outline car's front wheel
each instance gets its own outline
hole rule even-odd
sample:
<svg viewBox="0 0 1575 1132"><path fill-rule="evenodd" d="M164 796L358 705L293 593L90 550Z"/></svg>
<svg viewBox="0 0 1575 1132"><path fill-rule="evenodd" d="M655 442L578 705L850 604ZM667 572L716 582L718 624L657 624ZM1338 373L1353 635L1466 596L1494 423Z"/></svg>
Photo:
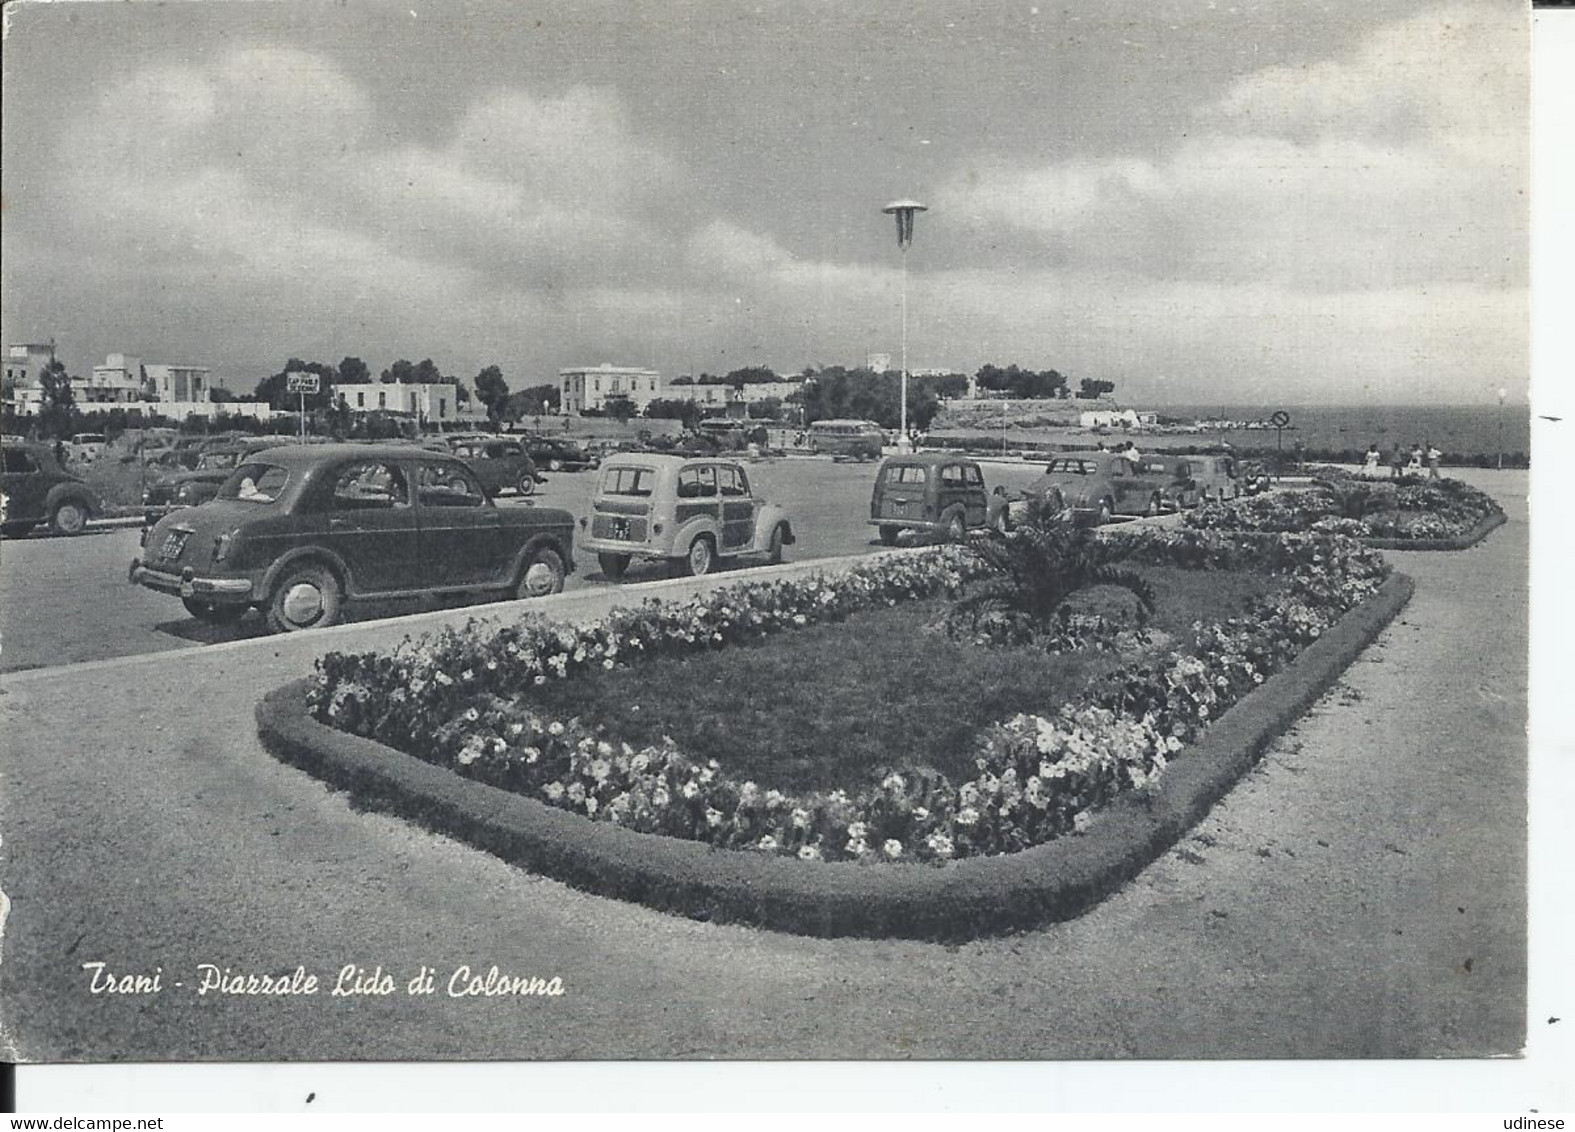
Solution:
<svg viewBox="0 0 1575 1132"><path fill-rule="evenodd" d="M526 471L520 474L516 484L518 495L525 496L533 495L536 485L534 473Z"/></svg>
<svg viewBox="0 0 1575 1132"><path fill-rule="evenodd" d="M779 524L773 530L768 546L767 559L770 564L780 564L783 560L784 553L783 549L785 540L783 526Z"/></svg>
<svg viewBox="0 0 1575 1132"><path fill-rule="evenodd" d="M88 517L87 509L79 503L72 501L65 501L56 506L51 518L51 526L57 534L68 536L78 535L85 529Z"/></svg>
<svg viewBox="0 0 1575 1132"><path fill-rule="evenodd" d="M547 464L548 470L554 472L558 472L563 470L563 461L555 457L548 459Z"/></svg>
<svg viewBox="0 0 1575 1132"><path fill-rule="evenodd" d="M710 539L703 535L696 538L691 545L684 561L687 572L690 576L699 577L711 573L715 565L715 553Z"/></svg>
<svg viewBox="0 0 1575 1132"><path fill-rule="evenodd" d="M199 620L215 625L231 624L239 620L245 613L247 606L230 603L217 603L195 598L183 598L182 602L188 613Z"/></svg>
<svg viewBox="0 0 1575 1132"><path fill-rule="evenodd" d="M631 555L623 554L600 552L597 556L599 565L603 574L608 580L616 582L621 579L626 571L631 560Z"/></svg>
<svg viewBox="0 0 1575 1132"><path fill-rule="evenodd" d="M339 620L343 601L342 587L332 571L321 565L306 564L288 569L275 587L266 608L265 615L268 626L274 632L291 632L334 625Z"/></svg>
<svg viewBox="0 0 1575 1132"><path fill-rule="evenodd" d="M542 597L563 591L566 572L563 560L555 549L548 547L541 547L532 552L521 574L515 593L516 598L523 599Z"/></svg>

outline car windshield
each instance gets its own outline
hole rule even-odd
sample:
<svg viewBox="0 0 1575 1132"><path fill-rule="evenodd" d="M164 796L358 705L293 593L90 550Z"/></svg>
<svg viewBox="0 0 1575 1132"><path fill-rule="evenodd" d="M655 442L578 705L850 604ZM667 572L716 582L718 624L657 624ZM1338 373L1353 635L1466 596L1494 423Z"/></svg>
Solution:
<svg viewBox="0 0 1575 1132"><path fill-rule="evenodd" d="M656 479L656 472L653 468L625 465L610 468L603 474L601 492L605 495L645 497L651 497Z"/></svg>
<svg viewBox="0 0 1575 1132"><path fill-rule="evenodd" d="M218 494L219 499L264 503L274 502L289 482L289 472L280 466L259 462L250 462L240 466L221 487Z"/></svg>
<svg viewBox="0 0 1575 1132"><path fill-rule="evenodd" d="M895 464L887 466L884 472L884 477L887 483L915 484L924 484L927 479L927 470L925 466L913 464Z"/></svg>
<svg viewBox="0 0 1575 1132"><path fill-rule="evenodd" d="M231 469L235 467L240 453L230 452L211 452L203 455L199 460L198 467L206 469Z"/></svg>

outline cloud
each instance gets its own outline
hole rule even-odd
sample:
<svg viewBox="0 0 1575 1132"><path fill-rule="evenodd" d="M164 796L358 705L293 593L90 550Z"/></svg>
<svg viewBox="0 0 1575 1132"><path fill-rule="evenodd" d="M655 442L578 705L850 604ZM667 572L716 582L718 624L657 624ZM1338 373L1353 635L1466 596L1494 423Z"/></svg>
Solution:
<svg viewBox="0 0 1575 1132"><path fill-rule="evenodd" d="M1082 273L1243 283L1327 291L1468 283L1490 288L1524 287L1526 272L1526 41L1523 15L1475 10L1425 15L1377 30L1352 56L1294 68L1278 67L1248 74L1195 114L1196 129L1161 155L1086 158L1027 168L988 158L949 181L941 205L977 229L1020 232L1055 252L1068 269Z"/></svg>

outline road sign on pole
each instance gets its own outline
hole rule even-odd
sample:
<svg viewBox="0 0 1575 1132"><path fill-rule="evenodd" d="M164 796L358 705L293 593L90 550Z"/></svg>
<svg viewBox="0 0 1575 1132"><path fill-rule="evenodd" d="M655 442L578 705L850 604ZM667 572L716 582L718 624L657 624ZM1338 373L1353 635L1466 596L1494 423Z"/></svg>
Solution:
<svg viewBox="0 0 1575 1132"><path fill-rule="evenodd" d="M305 398L308 393L315 394L320 392L320 375L314 373L294 371L286 373L287 392L298 392L300 400L300 439L304 443L306 435L306 421Z"/></svg>

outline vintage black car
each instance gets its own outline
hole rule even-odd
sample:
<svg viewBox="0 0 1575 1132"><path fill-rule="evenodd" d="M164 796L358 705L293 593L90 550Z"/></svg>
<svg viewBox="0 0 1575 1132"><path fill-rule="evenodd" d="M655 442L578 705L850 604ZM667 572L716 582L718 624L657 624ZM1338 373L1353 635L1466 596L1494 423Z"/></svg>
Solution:
<svg viewBox="0 0 1575 1132"><path fill-rule="evenodd" d="M546 480L537 472L537 466L518 440L505 437L459 438L450 442L450 449L455 456L467 463L489 495L494 496L511 489L521 496L533 494L537 484Z"/></svg>
<svg viewBox="0 0 1575 1132"><path fill-rule="evenodd" d="M57 534L76 535L85 529L87 521L101 513L101 502L93 490L79 477L61 468L49 445L33 443L14 444L9 442L3 446L3 471L0 475L0 491L4 496L3 522L0 531L7 538L22 538L40 523L48 523Z"/></svg>
<svg viewBox="0 0 1575 1132"><path fill-rule="evenodd" d="M596 458L574 441L540 434L529 434L522 439L525 449L538 466L554 472L561 471L577 471L592 468L598 464Z"/></svg>
<svg viewBox="0 0 1575 1132"><path fill-rule="evenodd" d="M330 444L277 448L258 454L236 469L212 502L166 515L146 534L142 554L130 564L130 581L181 598L193 616L216 622L234 621L252 607L260 608L273 631L292 631L335 624L347 602L428 595L486 594L505 600L559 592L573 563L573 517L566 511L544 507L497 508L466 464L451 455L409 445Z"/></svg>

